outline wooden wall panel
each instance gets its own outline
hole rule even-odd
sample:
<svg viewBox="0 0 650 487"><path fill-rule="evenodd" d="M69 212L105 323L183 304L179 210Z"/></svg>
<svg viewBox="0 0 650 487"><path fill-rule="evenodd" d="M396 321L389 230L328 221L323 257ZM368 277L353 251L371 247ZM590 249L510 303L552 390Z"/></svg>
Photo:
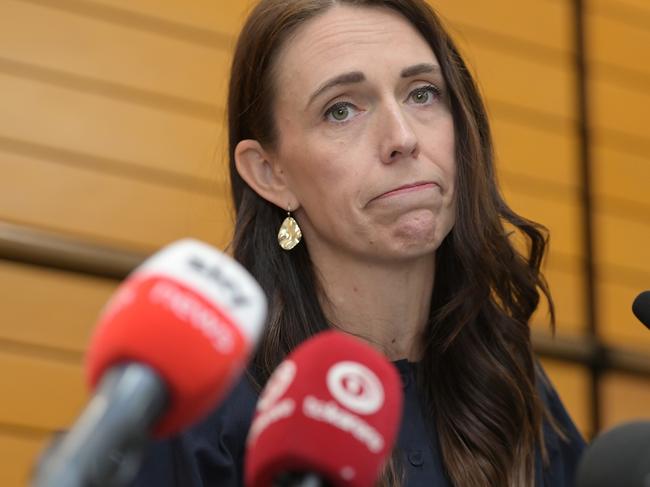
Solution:
<svg viewBox="0 0 650 487"><path fill-rule="evenodd" d="M3 320L0 326L0 344L3 340L81 353L85 350L89 337L100 311L108 300L117 285L114 281L8 262L0 260L0 306L2 310Z"/></svg>
<svg viewBox="0 0 650 487"><path fill-rule="evenodd" d="M99 156L128 164L145 166L213 179L218 173L213 156L224 135L220 110L216 110L213 119L198 118L184 113L165 111L140 104L138 100L128 100L83 92L64 86L58 86L39 80L26 80L21 77L0 75L0 90L14 94L6 103L7 116L5 124L0 125L0 135L37 144ZM569 117L570 85L561 70L525 61L516 56L486 49L473 48L481 61L477 67L479 79L484 86L489 99L565 117ZM508 74L513 71L521 74L514 78ZM76 106L75 112L70 111L69 106Z"/></svg>
<svg viewBox="0 0 650 487"><path fill-rule="evenodd" d="M562 259L560 264L553 264L553 256L545 267L544 273L550 288L555 307L556 317L556 333L560 336L579 336L585 332L584 293L584 279L580 272L577 260ZM532 325L537 329L544 332L550 332L550 317L546 301L542 300L538 309L532 319Z"/></svg>
<svg viewBox="0 0 650 487"><path fill-rule="evenodd" d="M493 118L491 125L494 139L496 156L496 165L498 172L503 178L506 173L512 181L517 176L523 176L525 181L524 185L533 183L544 190L561 188L570 191L575 191L579 187L577 160L577 139L567 130L554 132L503 117Z"/></svg>
<svg viewBox="0 0 650 487"><path fill-rule="evenodd" d="M222 140L222 129L217 119L207 120L141 105L18 77L0 74L0 92L12 95L2 95L3 116L0 122L0 148L19 145L29 152L29 145L35 145L35 150L52 149L69 152L87 160L88 167L93 164L124 171L136 171L140 168L154 169L193 180L199 178L214 180L218 172L214 159L218 141ZM13 140L23 143L10 145Z"/></svg>
<svg viewBox="0 0 650 487"><path fill-rule="evenodd" d="M114 83L123 86L210 104L222 103L227 81L226 75L230 59L230 42L225 40L210 46L185 41L157 33L135 29L128 25L80 16L75 13L18 0L4 0L0 20L0 33L1 57L51 70L60 71L90 78L88 82Z"/></svg>
<svg viewBox="0 0 650 487"><path fill-rule="evenodd" d="M514 27L505 19L507 12L524 7L512 2L500 2L497 6L472 2L456 2L449 15L455 36L485 96L492 123L500 182L507 200L516 211L547 226L551 232L551 255L545 268L555 301L558 333L578 335L584 331L583 282L576 257L581 254L580 219L576 193L578 187L577 144L570 121L573 117L573 77L566 53L571 50L568 25L569 7L563 2L526 3L527 11L511 17L519 26ZM549 331L548 310L544 302L533 318L533 326L544 331ZM577 409L585 425L587 420L585 407ZM499 36L512 36L509 42L500 43ZM529 43L552 48L548 51L539 50Z"/></svg>
<svg viewBox="0 0 650 487"><path fill-rule="evenodd" d="M589 422L589 378L587 370L579 366L572 365L559 361L545 359L541 361L547 374L551 380L570 416L584 437L589 437L591 434Z"/></svg>
<svg viewBox="0 0 650 487"><path fill-rule="evenodd" d="M595 145L593 153L594 192L597 198L596 203L598 209L611 209L621 202L628 202L628 206L621 206L622 211L632 209L632 213L639 212L646 215L650 215L650 200L648 196L648 181L650 181L650 152L643 155L610 148L602 145Z"/></svg>
<svg viewBox="0 0 650 487"><path fill-rule="evenodd" d="M590 0L587 20L592 48L591 62L595 134L594 155L594 191L597 196L595 226L597 234L596 248L601 278L598 283L598 308L601 320L601 335L608 343L631 346L650 350L650 339L647 332L631 313L631 303L638 293L650 284L650 266L648 259L650 244L650 199L646 184L650 179L650 141L646 128L649 122L650 98L647 93L650 82L650 68L641 60L647 58L647 46L650 41L650 19L639 10L641 3L630 0L615 2L604 0ZM647 2L642 2L647 10Z"/></svg>
<svg viewBox="0 0 650 487"><path fill-rule="evenodd" d="M602 265L619 266L639 272L643 272L646 276L650 277L650 260L648 254L650 247L650 220L644 222L642 221L630 220L613 215L602 213L596 215L595 222L597 245L597 262Z"/></svg>
<svg viewBox="0 0 650 487"><path fill-rule="evenodd" d="M438 0L429 0L430 4L451 24L462 24L463 28L473 27L507 36L512 39L519 39L562 50L570 49L569 8L565 1L549 2L537 0L524 5L510 0L496 0L487 4L473 0L460 0L453 2L442 2ZM234 36L238 33L246 14L253 2L249 0L236 0L219 4L208 0L199 0L182 7L173 1L141 0L135 3L124 0L90 0L93 5L111 7L117 10L135 13L204 29L214 30ZM97 10L97 15L101 15L101 10Z"/></svg>
<svg viewBox="0 0 650 487"><path fill-rule="evenodd" d="M601 11L616 12L621 17L632 17L639 24L644 24L644 19L643 15L650 13L650 6L646 0L590 0L590 6ZM640 14L642 16L638 18Z"/></svg>
<svg viewBox="0 0 650 487"><path fill-rule="evenodd" d="M72 423L86 401L86 395L81 365L0 350L0 390L3 396L0 405L0 481L3 486L12 487L23 487L44 447L51 441L52 433L68 426Z"/></svg>
<svg viewBox="0 0 650 487"><path fill-rule="evenodd" d="M617 373L608 373L604 378L602 383L603 403L603 429L607 429L615 426L623 422L638 420L650 421L650 378L640 378Z"/></svg>
<svg viewBox="0 0 650 487"><path fill-rule="evenodd" d="M650 332L633 314L631 310L632 303L639 293L649 287L650 279L644 282L626 284L606 279L600 279L598 286L598 298L597 303L600 320L599 336L608 344L639 349L640 353L647 350L650 354Z"/></svg>
<svg viewBox="0 0 650 487"><path fill-rule="evenodd" d="M650 350L650 337L647 332L631 313L631 304L638 293L647 288L650 281L650 194L647 190L647 183L650 179L650 138L647 131L650 107L648 92L650 85L650 70L645 62L650 35L650 22L648 2L633 0L590 0L587 23L591 48L590 61L592 98L594 111L594 176L596 249L599 274L597 307L601 324L600 335L608 343ZM611 396L616 387L605 386L607 401L616 401ZM605 420L611 424L612 417L621 418L626 415L617 413ZM621 391L624 396L632 387L624 386Z"/></svg>
<svg viewBox="0 0 650 487"><path fill-rule="evenodd" d="M650 114L646 107L650 106L650 94L646 91L642 91L619 84L615 84L601 77L593 77L590 83L590 87L592 95L591 103L595 133L595 142L607 142L610 137L609 132L629 134L631 136L645 140L645 147L647 147L648 135L647 128L650 124Z"/></svg>
<svg viewBox="0 0 650 487"><path fill-rule="evenodd" d="M27 485L34 464L34 460L42 450L48 441L44 435L39 439L35 438L31 435L26 437L10 433L0 431L0 467L0 485L7 487L23 487Z"/></svg>
<svg viewBox="0 0 650 487"><path fill-rule="evenodd" d="M99 0L4 0L0 22L0 218L121 247L149 251L179 237L191 235L222 247L230 234L223 120L230 50L251 1ZM585 330L582 222L579 196L578 147L574 125L576 115L571 2L564 0L496 0L492 2L430 0L448 22L487 99L495 137L499 175L506 197L516 211L551 228L551 253L545 268L557 306L559 334L579 334ZM647 67L639 62L648 31L639 12L650 11L646 0L590 0L588 5L594 137L599 276L598 299L604 338L612 343L646 345L645 330L630 316L629 305L650 271L645 264L636 265L650 246L643 208L650 208L645 182L649 177ZM0 484L22 486L30 461L43 441L37 434L67 425L85 399L80 363L69 357L80 357L96 315L114 288L114 282L0 262L0 301L9 320L0 322ZM589 433L587 370L557 362L543 362L582 433ZM648 384L612 379L606 388L608 422L637 413L620 409L617 399L646 400L637 389ZM544 307L533 318L534 327L548 329ZM42 407L43 397L53 398L46 409Z"/></svg>
<svg viewBox="0 0 650 487"><path fill-rule="evenodd" d="M228 201L225 188L216 185L213 193L200 188L187 188L161 185L144 179L106 174L88 169L73 167L29 157L0 152L0 171L4 175L0 181L0 218L114 244L148 251L185 236L192 236L222 246L230 236L231 216L227 209Z"/></svg>
<svg viewBox="0 0 650 487"><path fill-rule="evenodd" d="M89 9L83 11L91 12L96 16L108 16L112 13L117 18L121 12L124 22L135 23L135 19L131 20L125 13L135 13L146 19L163 19L167 21L210 31L216 31L233 36L237 35L249 9L255 2L251 0L236 0L226 1L204 0L195 0L185 3L174 0L140 0L133 2L126 0L88 0L88 3L95 5L95 10ZM49 4L60 0L48 0ZM75 2L67 1L68 5ZM104 9L100 7L109 7Z"/></svg>
<svg viewBox="0 0 650 487"><path fill-rule="evenodd" d="M553 2L536 0L525 2L517 2L510 0L498 0L490 2L483 2L475 0L458 0L451 2L440 0L429 0L429 2L452 27L457 26L460 32L471 32L496 35L505 38L505 43L510 47L517 42L536 44L561 51L568 51L572 49L570 34L570 5L563 1Z"/></svg>
<svg viewBox="0 0 650 487"><path fill-rule="evenodd" d="M3 394L0 403L0 423L53 431L70 424L81 409L87 398L82 374L81 363L75 364L0 350L0 389Z"/></svg>
<svg viewBox="0 0 650 487"><path fill-rule="evenodd" d="M596 167L600 169L600 177L596 182L596 192L608 193L618 190L627 194L615 196L632 201L650 203L642 187L644 176L650 170L648 162L649 149L647 129L650 100L647 91L650 82L648 65L640 60L645 58L650 35L650 21L643 27L643 16L635 7L630 9L634 2L623 3L600 0L591 0L588 12L588 31L590 35L591 50L592 94L594 113ZM609 152L613 147L626 151L615 153ZM646 161L632 155L634 151Z"/></svg>
<svg viewBox="0 0 650 487"><path fill-rule="evenodd" d="M544 224L549 230L551 235L550 246L551 253L557 253L562 256L577 257L581 254L580 241L581 236L580 232L579 205L569 194L564 197L546 198L531 194L518 185L508 185L508 179L504 177L503 186L507 201L515 211L533 220Z"/></svg>
<svg viewBox="0 0 650 487"><path fill-rule="evenodd" d="M542 116L549 115L567 119L573 119L573 77L568 60L561 55L553 56L553 61L538 58L533 54L527 56L523 53L515 52L499 49L469 35L466 39L456 38L466 62L475 74L477 83L488 100L488 108L494 100L537 112Z"/></svg>
<svg viewBox="0 0 650 487"><path fill-rule="evenodd" d="M516 28L504 19L506 13L523 7L512 2L498 2L497 6L457 1L446 16L447 4L442 8L443 15L449 19L463 51L469 53L469 61L486 96L491 114L499 176L508 200L514 208L525 216L536 220L550 228L553 253L548 260L545 270L555 301L559 333L578 335L584 331L583 280L577 257L581 251L579 216L576 193L578 186L577 143L571 124L567 121L572 118L572 77L565 53L570 51L569 5L564 2L532 2L526 5L527 12L512 17L518 24ZM543 304L533 318L533 326L545 331L549 329L548 308ZM509 43L499 43L499 35L512 36ZM542 52L529 43L554 49ZM555 120L551 125L545 117L551 115ZM522 107L520 113L511 107ZM505 80L519 76L517 80Z"/></svg>
<svg viewBox="0 0 650 487"><path fill-rule="evenodd" d="M611 16L611 10L617 7L614 2L607 4L597 1L592 1L588 10L589 58L592 62L604 63L612 66L611 76L623 80L634 72L650 75L650 67L644 62L639 62L640 59L647 58L650 41L650 16L644 29L641 25L622 21L621 16ZM617 72L616 67L624 68L633 72ZM618 10L624 15L624 11Z"/></svg>

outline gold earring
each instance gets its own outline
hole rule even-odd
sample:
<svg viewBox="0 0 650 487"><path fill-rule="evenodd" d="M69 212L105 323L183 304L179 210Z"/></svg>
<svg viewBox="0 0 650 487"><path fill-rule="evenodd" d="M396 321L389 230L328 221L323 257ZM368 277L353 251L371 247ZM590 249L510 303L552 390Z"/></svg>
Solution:
<svg viewBox="0 0 650 487"><path fill-rule="evenodd" d="M287 216L284 220L277 235L278 242L281 248L285 250L291 250L301 241L302 235L301 229L295 219L291 215L290 206L287 211Z"/></svg>

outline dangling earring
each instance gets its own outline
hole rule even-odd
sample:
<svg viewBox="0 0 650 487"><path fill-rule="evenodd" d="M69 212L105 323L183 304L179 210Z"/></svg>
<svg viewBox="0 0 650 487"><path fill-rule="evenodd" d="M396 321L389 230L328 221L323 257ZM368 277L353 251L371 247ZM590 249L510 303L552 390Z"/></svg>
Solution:
<svg viewBox="0 0 650 487"><path fill-rule="evenodd" d="M284 220L279 230L277 237L279 246L285 250L291 250L301 241L302 235L301 229L295 219L291 216L290 207L287 208L287 216Z"/></svg>

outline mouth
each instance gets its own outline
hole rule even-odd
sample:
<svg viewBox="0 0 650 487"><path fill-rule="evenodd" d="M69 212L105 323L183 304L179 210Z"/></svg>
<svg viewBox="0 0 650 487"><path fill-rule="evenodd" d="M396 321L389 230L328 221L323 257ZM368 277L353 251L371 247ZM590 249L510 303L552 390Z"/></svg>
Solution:
<svg viewBox="0 0 650 487"><path fill-rule="evenodd" d="M431 189L439 186L435 182L429 181L422 181L419 182L403 185L385 192L374 198L374 200L378 200L387 198L407 193L424 190Z"/></svg>

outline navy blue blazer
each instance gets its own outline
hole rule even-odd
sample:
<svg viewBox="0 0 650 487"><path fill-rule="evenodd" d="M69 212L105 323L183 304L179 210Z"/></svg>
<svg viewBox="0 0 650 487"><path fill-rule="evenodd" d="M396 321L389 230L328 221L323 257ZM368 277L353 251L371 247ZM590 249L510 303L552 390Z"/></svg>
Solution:
<svg viewBox="0 0 650 487"><path fill-rule="evenodd" d="M134 487L238 487L243 485L243 464L246 437L259 395L245 376L215 411L202 421L176 437L153 444L146 457ZM401 360L394 363L400 373L404 389L404 407L402 423L398 438L398 448L403 453L402 462L405 473L405 487L450 487L451 483L445 475L436 432L431 435L423 417L415 384L414 364ZM546 386L540 382L545 402L567 436L567 441L562 440L548 424L544 423L544 433L550 461L547 468L543 467L539 451L536 460L536 487L572 487L577 463L585 443L566 411L552 386Z"/></svg>

